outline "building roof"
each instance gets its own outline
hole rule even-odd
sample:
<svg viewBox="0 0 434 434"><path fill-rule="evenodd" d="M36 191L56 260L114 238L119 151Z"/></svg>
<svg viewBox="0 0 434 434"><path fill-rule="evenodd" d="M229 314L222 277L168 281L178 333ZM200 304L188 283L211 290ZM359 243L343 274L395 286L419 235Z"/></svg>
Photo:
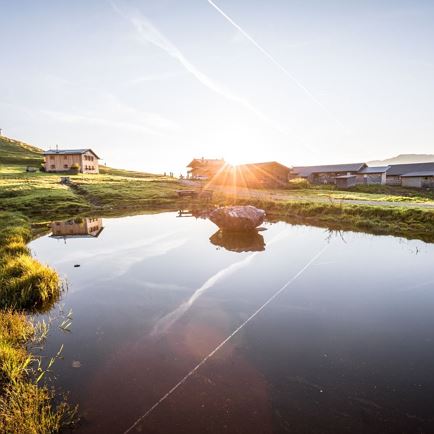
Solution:
<svg viewBox="0 0 434 434"><path fill-rule="evenodd" d="M367 167L359 171L360 174L372 174L383 173L387 172L390 167L391 166L378 166L376 167Z"/></svg>
<svg viewBox="0 0 434 434"><path fill-rule="evenodd" d="M97 159L100 159L92 149L88 148L86 149L76 149L50 150L44 151L43 155L79 155L83 154L87 152L91 152Z"/></svg>
<svg viewBox="0 0 434 434"><path fill-rule="evenodd" d="M419 172L434 171L434 162L429 162L427 163L421 163L403 164L391 165L387 173L388 176L401 176L405 174Z"/></svg>
<svg viewBox="0 0 434 434"><path fill-rule="evenodd" d="M222 165L226 163L225 162L224 159L210 159L198 158L200 159L195 158L185 167L195 167L200 166L204 164L218 165Z"/></svg>
<svg viewBox="0 0 434 434"><path fill-rule="evenodd" d="M403 177L425 177L434 176L434 170L430 170L432 171L426 171L412 172L401 175Z"/></svg>
<svg viewBox="0 0 434 434"><path fill-rule="evenodd" d="M313 166L293 167L292 171L303 177L307 177L315 173L325 173L348 172L358 172L368 166L364 163L352 163L348 164L323 165Z"/></svg>
<svg viewBox="0 0 434 434"><path fill-rule="evenodd" d="M277 166L281 167L289 171L290 169L286 166L282 164L275 161L272 161L270 162L252 163L237 165L236 168L244 168L242 167L249 168L249 167L253 168L257 167L258 168L270 167Z"/></svg>

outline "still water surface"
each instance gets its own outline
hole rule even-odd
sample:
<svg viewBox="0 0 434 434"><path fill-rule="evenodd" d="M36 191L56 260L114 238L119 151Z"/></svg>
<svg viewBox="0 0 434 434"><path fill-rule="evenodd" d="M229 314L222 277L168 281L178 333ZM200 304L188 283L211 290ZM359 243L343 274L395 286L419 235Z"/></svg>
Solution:
<svg viewBox="0 0 434 434"><path fill-rule="evenodd" d="M40 238L29 244L37 259L54 266L67 281L69 288L61 303L65 310L73 309L73 323L69 334L53 328L46 347L46 354L53 354L64 344L63 359L55 364L56 385L70 392L70 401L79 403L82 419L77 433L124 433L175 385L179 386L149 414L138 422L130 432L157 433L406 433L434 433L434 245L394 238L352 233L331 234L323 229L279 223L271 225L251 239L235 239L220 236L210 221L176 217L173 212L153 215L86 221L89 236L67 235L61 224L53 227L53 235ZM242 324L241 328L181 384L181 380Z"/></svg>

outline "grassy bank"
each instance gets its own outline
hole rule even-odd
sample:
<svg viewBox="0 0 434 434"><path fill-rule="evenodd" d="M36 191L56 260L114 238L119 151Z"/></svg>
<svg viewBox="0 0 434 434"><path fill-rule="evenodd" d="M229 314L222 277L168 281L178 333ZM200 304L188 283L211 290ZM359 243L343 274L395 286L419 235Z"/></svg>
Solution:
<svg viewBox="0 0 434 434"><path fill-rule="evenodd" d="M16 211L32 218L47 216L58 218L84 213L114 209L145 209L150 206L168 205L173 203L177 197L176 190L184 188L177 180L160 177L147 177L139 178L109 175L78 175L70 176L73 186L66 186L59 183L59 174L33 173L24 172L0 173L0 211Z"/></svg>
<svg viewBox="0 0 434 434"><path fill-rule="evenodd" d="M434 242L434 211L429 209L356 205L347 205L340 203L323 203L293 200L289 201L262 198L258 199L252 198L239 198L221 193L216 197L216 201L219 205L240 204L250 204L266 210L268 217L272 220L284 220L291 223L306 224L338 230L346 230L370 233L380 235L391 235L403 237L410 239L418 239L428 242Z"/></svg>
<svg viewBox="0 0 434 434"><path fill-rule="evenodd" d="M38 312L49 310L60 296L61 286L57 273L47 266L43 265L31 257L27 244L31 237L30 222L26 217L17 213L8 213L0 212L0 433L48 433L57 432L66 424L70 423L73 412L63 400L55 406L55 392L36 383L37 360L29 350L31 344L41 340L38 328L26 317L25 312Z"/></svg>

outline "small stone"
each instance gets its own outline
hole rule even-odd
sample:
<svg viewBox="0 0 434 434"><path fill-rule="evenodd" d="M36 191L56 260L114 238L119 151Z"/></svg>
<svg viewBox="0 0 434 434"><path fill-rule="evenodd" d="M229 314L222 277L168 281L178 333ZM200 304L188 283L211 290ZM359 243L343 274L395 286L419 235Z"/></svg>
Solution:
<svg viewBox="0 0 434 434"><path fill-rule="evenodd" d="M72 367L75 368L80 368L81 366L81 362L79 361L73 361L72 363Z"/></svg>

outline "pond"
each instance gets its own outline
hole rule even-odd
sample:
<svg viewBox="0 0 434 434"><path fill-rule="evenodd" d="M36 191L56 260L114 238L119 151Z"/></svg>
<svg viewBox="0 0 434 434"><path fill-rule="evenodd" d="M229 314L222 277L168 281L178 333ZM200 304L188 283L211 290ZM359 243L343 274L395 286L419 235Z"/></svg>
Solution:
<svg viewBox="0 0 434 434"><path fill-rule="evenodd" d="M434 432L432 401L434 388L434 245L390 237L347 232L334 233L318 228L283 223L265 224L265 230L246 238L222 236L208 219L179 218L175 212L119 218L89 219L52 223L52 233L30 243L31 251L40 261L50 264L67 280L68 288L60 304L74 315L69 334L53 326L44 352L53 356L63 343L63 358L54 364L55 385L70 393L70 401L79 404L82 418L77 433L114 433L135 432L158 433L337 433Z"/></svg>

